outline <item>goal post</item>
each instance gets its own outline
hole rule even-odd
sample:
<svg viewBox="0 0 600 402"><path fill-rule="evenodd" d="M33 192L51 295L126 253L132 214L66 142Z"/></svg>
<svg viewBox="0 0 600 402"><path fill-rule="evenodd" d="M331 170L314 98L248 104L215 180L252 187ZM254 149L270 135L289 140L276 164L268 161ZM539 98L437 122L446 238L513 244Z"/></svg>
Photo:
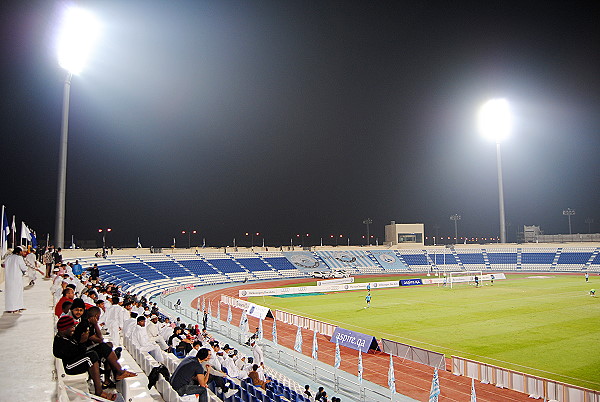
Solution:
<svg viewBox="0 0 600 402"><path fill-rule="evenodd" d="M482 271L457 271L453 272L448 272L448 283L450 288L452 288L458 284L462 284L475 285L475 277L477 277L479 284L483 284L482 283L484 277Z"/></svg>

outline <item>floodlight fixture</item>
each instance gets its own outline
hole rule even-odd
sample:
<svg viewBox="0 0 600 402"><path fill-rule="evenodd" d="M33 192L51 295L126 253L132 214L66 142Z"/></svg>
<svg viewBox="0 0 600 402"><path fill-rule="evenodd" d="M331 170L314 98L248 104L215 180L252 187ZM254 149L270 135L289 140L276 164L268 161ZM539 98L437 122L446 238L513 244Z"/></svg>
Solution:
<svg viewBox="0 0 600 402"><path fill-rule="evenodd" d="M498 143L509 135L512 125L512 119L509 104L507 100L502 98L496 98L488 101L480 108L478 119L478 124L480 132L486 137L494 140Z"/></svg>
<svg viewBox="0 0 600 402"><path fill-rule="evenodd" d="M60 66L71 74L77 75L82 71L89 56L94 43L96 40L100 31L98 22L92 14L86 10L76 7L69 7L64 12L62 24L58 39L58 61Z"/></svg>

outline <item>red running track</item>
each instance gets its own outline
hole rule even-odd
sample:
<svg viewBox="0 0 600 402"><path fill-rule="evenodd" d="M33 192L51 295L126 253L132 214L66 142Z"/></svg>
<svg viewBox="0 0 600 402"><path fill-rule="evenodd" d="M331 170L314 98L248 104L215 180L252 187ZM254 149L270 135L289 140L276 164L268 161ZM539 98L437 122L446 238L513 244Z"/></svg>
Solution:
<svg viewBox="0 0 600 402"><path fill-rule="evenodd" d="M420 401L428 401L433 373L433 369L426 365L404 360L398 357L393 357L394 362L396 385L396 392ZM471 379L466 377L453 375L450 371L439 371L439 377L441 393L438 401L470 401ZM363 378L367 380L387 388L387 377L389 366L389 355L382 352L371 352L363 355ZM476 381L475 385L478 402L503 402L530 401L527 395L516 391L498 388L490 384L482 384ZM216 311L221 295L226 295L238 298L238 289L263 288L265 283L251 283L211 292L203 295L207 303L211 303L212 312L216 317ZM317 334L319 348L318 355L319 361L334 366L335 344L331 342L328 336ZM280 321L277 325L278 344L293 349L295 342L297 327L284 323ZM341 346L340 351L342 360L340 369L357 376L358 358L358 351ZM313 331L302 329L303 344L302 349L304 355L310 357L312 352ZM269 318L263 321L263 332L266 339L272 340L272 330L273 320ZM269 286L283 286L306 281L306 278L269 282ZM232 308L233 323L239 322L241 318L241 309ZM249 327L251 331L259 325L259 319L249 316ZM201 296L192 301L191 307L195 309L201 307ZM227 317L227 305L221 304L221 319Z"/></svg>

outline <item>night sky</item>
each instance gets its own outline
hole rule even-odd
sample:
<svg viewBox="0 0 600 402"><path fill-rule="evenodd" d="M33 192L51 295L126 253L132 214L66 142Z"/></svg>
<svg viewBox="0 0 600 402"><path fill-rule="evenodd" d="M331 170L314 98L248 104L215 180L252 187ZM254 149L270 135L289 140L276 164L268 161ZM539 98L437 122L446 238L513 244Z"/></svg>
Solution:
<svg viewBox="0 0 600 402"><path fill-rule="evenodd" d="M588 233L586 218L593 218L592 232L600 231L600 28L596 2L510 1L437 2L301 1L100 1L78 2L96 15L102 25L102 33L83 72L72 80L70 112L65 243L71 239L99 240L98 228L112 227L109 244L134 246L138 235L143 245L168 246L176 236L178 245L188 244L180 230L197 229L201 234L192 237L193 246L205 238L208 245L250 245L245 232L260 232L269 245L288 244L291 236L309 233L311 245L332 234L349 236L352 244L362 243L366 228L362 221L372 217L371 233L383 241L383 228L391 219L399 223L424 222L427 235L453 235L452 214L460 214L459 236L495 236L499 235L496 145L477 133L476 116L479 106L489 98L503 97L509 100L515 118L511 135L502 145L508 241L522 225L540 225L546 233L569 233L563 209L574 208L573 232ZM56 33L64 3L46 0L3 2L0 7L2 174L1 204L39 234L54 233L62 95L65 74L56 61Z"/></svg>

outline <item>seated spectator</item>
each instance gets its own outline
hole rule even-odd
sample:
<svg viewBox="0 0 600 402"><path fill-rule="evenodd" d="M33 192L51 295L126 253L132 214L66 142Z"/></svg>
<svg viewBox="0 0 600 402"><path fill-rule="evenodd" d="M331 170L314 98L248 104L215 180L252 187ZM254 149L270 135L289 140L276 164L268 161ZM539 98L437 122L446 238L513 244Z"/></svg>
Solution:
<svg viewBox="0 0 600 402"><path fill-rule="evenodd" d="M181 396L191 394L197 394L200 402L208 402L207 385L211 369L205 370L201 363L209 359L210 355L210 350L205 348L200 349L195 357L188 357L181 361L171 377L170 383L174 390Z"/></svg>
<svg viewBox="0 0 600 402"><path fill-rule="evenodd" d="M324 391L324 387L320 386L322 387L318 387L318 390L315 396L315 401L319 401L319 399Z"/></svg>
<svg viewBox="0 0 600 402"><path fill-rule="evenodd" d="M64 315L69 315L72 304L72 302L70 301L65 301L62 306L62 312L61 317Z"/></svg>
<svg viewBox="0 0 600 402"><path fill-rule="evenodd" d="M136 376L136 374L122 369L114 352L109 347L104 344L88 349L85 345L76 341L73 337L76 324L73 318L69 316L63 316L58 321L57 326L58 332L53 341L53 353L55 357L61 359L66 373L70 375L80 374L88 372L93 381L95 394L109 400L115 400L117 394L110 394L102 391L102 386L99 363L101 358L104 358L108 363L113 371L116 380L121 380L128 377ZM87 342L88 331L81 335Z"/></svg>
<svg viewBox="0 0 600 402"><path fill-rule="evenodd" d="M328 402L327 395L326 391L323 391L318 399L315 399L316 402Z"/></svg>
<svg viewBox="0 0 600 402"><path fill-rule="evenodd" d="M258 372L259 366L258 364L254 364L252 367L252 372L251 370L248 374L248 378L249 376L254 386L259 386L264 390L266 390L266 384L271 382L269 381L271 380L261 380Z"/></svg>
<svg viewBox="0 0 600 402"><path fill-rule="evenodd" d="M152 315L146 325L148 333L150 339L157 344L163 350L167 350L168 346L164 339L160 335L158 323L158 319L157 315Z"/></svg>
<svg viewBox="0 0 600 402"><path fill-rule="evenodd" d="M240 371L236 365L235 358L237 354L235 350L231 350L225 358L222 367L226 370L228 377L240 379L244 379L248 377L247 372L243 371L244 370Z"/></svg>
<svg viewBox="0 0 600 402"><path fill-rule="evenodd" d="M62 308L63 303L66 301L72 302L75 297L75 292L74 287L69 286L64 288L62 292L62 296L58 301L55 306L55 316L60 317L63 311Z"/></svg>
<svg viewBox="0 0 600 402"><path fill-rule="evenodd" d="M164 363L164 359L160 347L154 342L149 338L147 331L145 327L146 318L142 315L137 318L137 324L136 328L132 331L131 342L141 351L147 353L154 357L154 359L160 363Z"/></svg>
<svg viewBox="0 0 600 402"><path fill-rule="evenodd" d="M311 398L312 396L312 395L310 391L310 387L307 383L307 385L305 385L305 388L304 395L306 395L306 397Z"/></svg>

